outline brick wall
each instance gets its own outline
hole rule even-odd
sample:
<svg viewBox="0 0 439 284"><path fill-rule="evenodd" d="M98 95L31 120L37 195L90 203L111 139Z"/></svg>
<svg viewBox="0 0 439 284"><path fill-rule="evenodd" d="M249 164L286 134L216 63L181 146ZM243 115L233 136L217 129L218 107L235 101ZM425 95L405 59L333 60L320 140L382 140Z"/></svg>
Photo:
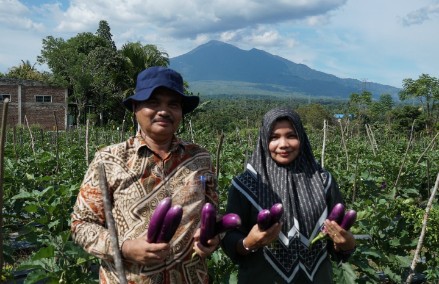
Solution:
<svg viewBox="0 0 439 284"><path fill-rule="evenodd" d="M0 95L10 95L11 98L8 109L8 118L7 122L8 126L21 125L26 125L27 123L31 126L37 125L46 130L54 130L57 124L59 130L65 130L67 118L67 93L66 89L58 87L46 86L39 82L22 80L0 79ZM36 102L36 96L51 96L51 102ZM2 109L4 104L1 101L0 105ZM56 123L55 121L56 114Z"/></svg>

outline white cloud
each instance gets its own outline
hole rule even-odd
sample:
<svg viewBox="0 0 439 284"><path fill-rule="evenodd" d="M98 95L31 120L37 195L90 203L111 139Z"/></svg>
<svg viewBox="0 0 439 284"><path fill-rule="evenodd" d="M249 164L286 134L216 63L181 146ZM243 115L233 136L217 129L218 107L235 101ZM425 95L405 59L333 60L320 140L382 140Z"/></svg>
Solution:
<svg viewBox="0 0 439 284"><path fill-rule="evenodd" d="M422 24L422 23L435 17L439 17L439 3L433 3L433 4L426 6L416 10L409 13L404 17L402 19L403 24L407 26L418 24Z"/></svg>
<svg viewBox="0 0 439 284"><path fill-rule="evenodd" d="M183 1L167 0L0 0L0 34L9 40L0 46L0 73L24 60L34 61L40 52L42 39L50 35L67 39L81 32L96 32L100 20L106 20L109 24L117 47L129 41L139 41L145 44L154 44L174 58L212 39L221 40L243 49L258 48L298 63L303 63L314 69L341 77L366 78L371 81L399 86L403 78L416 77L423 72L437 77L437 48L439 40L435 35L439 20L439 0L404 0L392 1L370 0L274 0L270 1L256 0L212 0L207 3L203 0L189 0Z"/></svg>
<svg viewBox="0 0 439 284"><path fill-rule="evenodd" d="M25 6L16 0L0 0L0 24L4 27L2 28L8 27L12 29L21 29L40 30L42 29L42 25L33 21L29 16L31 15L30 10Z"/></svg>

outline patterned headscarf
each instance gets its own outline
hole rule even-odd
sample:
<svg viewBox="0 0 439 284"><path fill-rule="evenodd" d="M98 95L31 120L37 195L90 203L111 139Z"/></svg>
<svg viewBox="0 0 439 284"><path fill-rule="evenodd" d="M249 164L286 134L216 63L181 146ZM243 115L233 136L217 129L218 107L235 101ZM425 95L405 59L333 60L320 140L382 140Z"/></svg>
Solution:
<svg viewBox="0 0 439 284"><path fill-rule="evenodd" d="M299 116L296 112L286 108L278 108L267 112L263 118L256 147L249 161L246 172L233 180L235 187L243 193L257 209L269 208L275 203L280 202L284 205L283 226L278 241L264 248L264 254L267 260L289 283L301 268L311 281L319 265L326 256L326 242L319 242L309 247L311 241L319 231L327 215L326 193L331 183L331 177L315 160L309 141ZM271 157L268 146L273 129L277 121L287 119L294 128L300 142L300 153L294 161L285 166L277 164Z"/></svg>

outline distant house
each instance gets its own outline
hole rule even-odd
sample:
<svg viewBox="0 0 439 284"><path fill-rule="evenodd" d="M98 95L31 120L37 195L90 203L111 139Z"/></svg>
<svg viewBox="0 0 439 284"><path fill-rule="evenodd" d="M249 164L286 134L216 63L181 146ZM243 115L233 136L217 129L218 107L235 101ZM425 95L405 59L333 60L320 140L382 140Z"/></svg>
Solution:
<svg viewBox="0 0 439 284"><path fill-rule="evenodd" d="M3 101L8 97L9 101L7 125L11 127L18 125L26 125L26 119L29 126L38 126L46 130L55 130L57 125L59 130L66 130L68 114L68 104L67 100L68 94L68 90L64 88L45 85L42 82L35 81L5 78L0 78L0 106L3 110Z"/></svg>

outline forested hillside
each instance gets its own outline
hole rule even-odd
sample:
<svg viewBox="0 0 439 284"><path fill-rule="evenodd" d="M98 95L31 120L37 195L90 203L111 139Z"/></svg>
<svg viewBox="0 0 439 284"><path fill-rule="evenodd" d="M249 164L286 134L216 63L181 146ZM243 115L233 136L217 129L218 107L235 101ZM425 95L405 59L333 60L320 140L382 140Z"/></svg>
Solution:
<svg viewBox="0 0 439 284"><path fill-rule="evenodd" d="M185 54L170 59L170 67L182 73L183 77L188 81L194 91L204 94L230 94L234 95L241 94L251 94L296 97L300 96L321 97L337 99L348 99L350 94L367 90L372 93L373 97L377 98L382 94L389 94L396 98L399 91L396 87L369 82L365 82L352 78L340 78L311 68L303 64L298 64L283 58L258 49L242 50L232 45L217 41L210 41Z"/></svg>

